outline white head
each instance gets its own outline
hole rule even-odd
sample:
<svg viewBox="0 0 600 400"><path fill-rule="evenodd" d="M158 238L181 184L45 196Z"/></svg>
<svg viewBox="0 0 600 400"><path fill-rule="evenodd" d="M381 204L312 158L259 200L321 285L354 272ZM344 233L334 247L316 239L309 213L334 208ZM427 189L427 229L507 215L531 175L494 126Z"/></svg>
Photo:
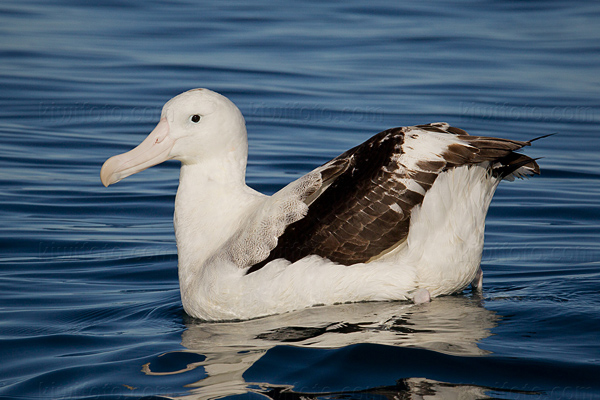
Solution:
<svg viewBox="0 0 600 400"><path fill-rule="evenodd" d="M105 162L101 170L101 180L105 186L115 183L124 178L167 160L173 159L181 161L185 165L219 162L224 163L235 162L244 172L247 158L247 138L244 118L238 108L227 98L215 92L205 89L192 89L173 98L166 103L162 110L160 122L143 142L131 151L112 157Z"/></svg>

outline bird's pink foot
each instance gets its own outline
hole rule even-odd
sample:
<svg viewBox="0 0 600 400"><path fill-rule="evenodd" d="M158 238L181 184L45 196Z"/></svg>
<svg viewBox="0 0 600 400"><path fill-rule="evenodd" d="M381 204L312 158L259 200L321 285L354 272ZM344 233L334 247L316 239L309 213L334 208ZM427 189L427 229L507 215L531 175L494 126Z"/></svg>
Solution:
<svg viewBox="0 0 600 400"><path fill-rule="evenodd" d="M412 299L415 304L419 304L426 303L431 301L431 296L428 290L424 289L420 288L422 289L418 289L413 293L413 297Z"/></svg>

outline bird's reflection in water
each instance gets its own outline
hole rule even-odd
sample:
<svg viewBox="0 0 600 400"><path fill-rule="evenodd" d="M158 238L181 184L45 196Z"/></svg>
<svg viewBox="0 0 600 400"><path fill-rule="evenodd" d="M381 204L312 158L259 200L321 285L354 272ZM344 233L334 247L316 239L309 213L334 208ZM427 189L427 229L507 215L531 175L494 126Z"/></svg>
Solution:
<svg viewBox="0 0 600 400"><path fill-rule="evenodd" d="M488 354L477 345L483 339L491 335L491 329L495 327L499 318L493 311L486 310L481 304L479 299L460 296L452 296L437 299L430 303L416 305L400 302L347 304L323 307L315 307L295 312L246 321L219 323L208 323L195 320L186 321L188 329L183 333L182 343L189 351L202 355L204 359L172 373L180 373L200 366L204 368L205 374L201 380L185 386L191 389L185 399L210 399L252 392L275 399L314 398L384 398L395 399L443 396L441 397L482 398L488 389L476 386L450 384L417 377L398 380L395 386L354 390L350 393L340 392L301 393L288 385L279 385L266 382L247 382L243 376L268 350L276 346L295 346L305 348L335 349L355 344L363 343L424 349L450 355L474 357ZM144 366L144 372L149 375L166 373L153 371L151 363Z"/></svg>

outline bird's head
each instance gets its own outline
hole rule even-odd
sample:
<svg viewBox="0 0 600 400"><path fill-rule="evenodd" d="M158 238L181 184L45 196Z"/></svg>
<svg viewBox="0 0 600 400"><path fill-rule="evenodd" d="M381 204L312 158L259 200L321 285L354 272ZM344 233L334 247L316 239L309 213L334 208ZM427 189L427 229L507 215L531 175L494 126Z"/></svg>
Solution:
<svg viewBox="0 0 600 400"><path fill-rule="evenodd" d="M238 108L227 98L215 92L205 89L193 89L174 97L164 105L159 122L145 140L131 151L111 157L103 165L101 171L101 180L106 187L124 178L167 160L175 159L185 164L194 164L217 160L236 159L245 166L247 154L247 142L244 118Z"/></svg>

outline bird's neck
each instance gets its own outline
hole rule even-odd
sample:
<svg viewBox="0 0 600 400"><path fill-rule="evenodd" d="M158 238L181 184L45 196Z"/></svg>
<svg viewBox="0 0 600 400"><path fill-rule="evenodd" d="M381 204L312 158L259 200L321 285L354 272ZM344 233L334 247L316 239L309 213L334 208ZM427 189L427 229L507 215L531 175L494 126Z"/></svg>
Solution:
<svg viewBox="0 0 600 400"><path fill-rule="evenodd" d="M261 195L246 186L244 177L245 171L245 165L232 165L222 161L213 163L207 162L200 164L183 164L181 168L179 186L175 202L174 224L178 250L180 276L191 273L201 268L206 260L215 254L232 235L236 232L243 217Z"/></svg>

